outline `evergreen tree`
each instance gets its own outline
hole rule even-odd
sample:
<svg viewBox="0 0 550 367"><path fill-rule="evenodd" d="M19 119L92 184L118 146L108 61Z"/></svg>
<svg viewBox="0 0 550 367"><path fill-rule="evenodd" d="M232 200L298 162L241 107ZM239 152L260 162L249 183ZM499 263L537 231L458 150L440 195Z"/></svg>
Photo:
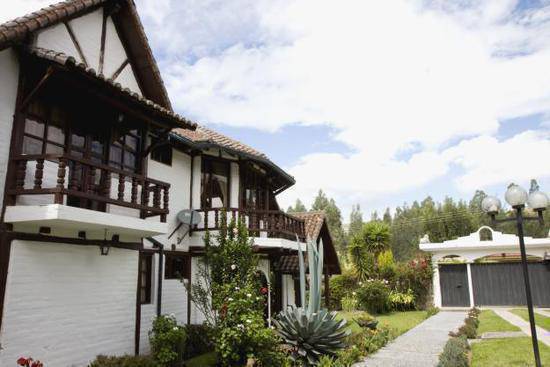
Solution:
<svg viewBox="0 0 550 367"><path fill-rule="evenodd" d="M359 203L355 205L352 205L352 209L350 215L350 219L348 233L348 239L349 239L353 238L361 229L363 225L363 218ZM348 241L349 244L349 240Z"/></svg>
<svg viewBox="0 0 550 367"><path fill-rule="evenodd" d="M391 226L392 222L392 218L389 206L385 211L383 217L383 222Z"/></svg>
<svg viewBox="0 0 550 367"><path fill-rule="evenodd" d="M287 213L302 212L308 211L307 210L307 209L300 199L296 199L296 201L294 205L294 208L293 206L289 206L288 210L287 208Z"/></svg>
<svg viewBox="0 0 550 367"><path fill-rule="evenodd" d="M344 233L342 225L342 217L341 212L332 198L329 199L324 192L320 189L317 196L314 200L311 210L314 211L324 211L327 219L327 222L336 250L345 258L346 245Z"/></svg>

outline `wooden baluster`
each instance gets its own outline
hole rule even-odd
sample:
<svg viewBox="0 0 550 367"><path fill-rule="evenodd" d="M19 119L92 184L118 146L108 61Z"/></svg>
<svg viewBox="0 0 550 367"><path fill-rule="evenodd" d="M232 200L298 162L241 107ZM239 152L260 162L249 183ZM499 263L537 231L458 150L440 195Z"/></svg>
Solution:
<svg viewBox="0 0 550 367"><path fill-rule="evenodd" d="M169 187L167 186L166 185L163 189L163 209L167 211L169 210ZM161 222L166 222L166 219L167 213L165 213L161 215Z"/></svg>
<svg viewBox="0 0 550 367"><path fill-rule="evenodd" d="M78 182L77 175L78 163L74 162L72 162L72 163L69 167L69 183L68 188L71 190L77 190Z"/></svg>
<svg viewBox="0 0 550 367"><path fill-rule="evenodd" d="M93 166L89 166L88 171L89 171L88 178L87 190L86 190L89 194L93 194L94 193L95 181L96 170Z"/></svg>
<svg viewBox="0 0 550 367"><path fill-rule="evenodd" d="M219 227L219 209L215 208L217 209L214 209L214 220L215 224L214 224L216 229L220 228Z"/></svg>
<svg viewBox="0 0 550 367"><path fill-rule="evenodd" d="M153 197L153 207L155 208L160 209L161 201L161 196L160 187L158 184L154 186Z"/></svg>
<svg viewBox="0 0 550 367"><path fill-rule="evenodd" d="M125 175L121 174L119 174L118 189L118 195L117 197L119 201L124 201L125 182Z"/></svg>
<svg viewBox="0 0 550 367"><path fill-rule="evenodd" d="M64 159L59 159L57 177L57 184L56 188L60 191L54 194L54 203L57 204L63 204L63 194L62 190L64 190L65 177L66 171L66 160Z"/></svg>
<svg viewBox="0 0 550 367"><path fill-rule="evenodd" d="M43 173L44 163L44 159L37 159L36 165L35 176L34 185L34 189L41 189L42 187Z"/></svg>
<svg viewBox="0 0 550 367"><path fill-rule="evenodd" d="M137 178L133 177L132 179L131 198L131 203L135 204L137 203L137 199L138 185Z"/></svg>
<svg viewBox="0 0 550 367"><path fill-rule="evenodd" d="M107 198L110 198L111 188L111 172L107 170L104 170L103 173L104 177L103 190L103 196Z"/></svg>
<svg viewBox="0 0 550 367"><path fill-rule="evenodd" d="M22 189L24 188L26 173L27 161L21 160L17 163L16 184L16 189Z"/></svg>
<svg viewBox="0 0 550 367"><path fill-rule="evenodd" d="M208 209L205 209L204 212L204 229L208 230L209 229L208 224Z"/></svg>

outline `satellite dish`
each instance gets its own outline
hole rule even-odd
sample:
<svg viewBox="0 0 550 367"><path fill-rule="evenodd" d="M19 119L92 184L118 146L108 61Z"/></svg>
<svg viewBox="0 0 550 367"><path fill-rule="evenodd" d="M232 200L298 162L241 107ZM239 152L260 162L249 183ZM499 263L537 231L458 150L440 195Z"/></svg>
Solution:
<svg viewBox="0 0 550 367"><path fill-rule="evenodd" d="M188 209L184 209L177 214L177 218L179 222L178 226L175 229L170 235L168 239L172 237L181 226L186 226L187 230L183 236L177 238L178 245L182 241L185 236L189 233L192 228L200 223L201 219L201 215L196 210Z"/></svg>
<svg viewBox="0 0 550 367"><path fill-rule="evenodd" d="M182 210L177 214L177 218L179 222L185 225L190 226L194 226L199 224L201 220L201 216L200 215L196 210L188 209L183 209L185 210Z"/></svg>

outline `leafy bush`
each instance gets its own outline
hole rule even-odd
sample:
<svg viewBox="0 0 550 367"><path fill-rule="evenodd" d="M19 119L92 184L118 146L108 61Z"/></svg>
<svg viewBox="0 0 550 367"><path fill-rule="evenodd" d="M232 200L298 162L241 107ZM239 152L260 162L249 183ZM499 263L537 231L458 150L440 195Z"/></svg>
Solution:
<svg viewBox="0 0 550 367"><path fill-rule="evenodd" d="M186 340L185 346L184 355L185 360L192 358L196 356L201 355L214 350L214 346L212 342L213 331L212 327L205 324L199 325L194 325L190 324L185 326Z"/></svg>
<svg viewBox="0 0 550 367"><path fill-rule="evenodd" d="M406 263L400 263L396 266L395 273L392 283L392 287L398 291L404 293L411 289L414 295L415 301L415 308L421 309L426 307L430 299L432 283L433 271L431 264L431 258L427 257L412 260Z"/></svg>
<svg viewBox="0 0 550 367"><path fill-rule="evenodd" d="M469 367L469 361L468 357L469 347L467 340L465 336L461 336L459 337L454 337L450 338L446 344L442 353L440 354L439 359L438 367Z"/></svg>
<svg viewBox="0 0 550 367"><path fill-rule="evenodd" d="M346 296L341 300L342 310L346 312L352 312L357 310L359 304L357 299L356 294L354 294L350 296Z"/></svg>
<svg viewBox="0 0 550 367"><path fill-rule="evenodd" d="M370 316L361 316L359 317L354 319L355 323L362 328L376 329L378 322L374 317Z"/></svg>
<svg viewBox="0 0 550 367"><path fill-rule="evenodd" d="M349 271L345 271L340 275L335 275L330 278L330 308L333 310L340 310L342 306L341 301L344 297L352 295L352 291L357 287L357 280L353 274Z"/></svg>
<svg viewBox="0 0 550 367"><path fill-rule="evenodd" d="M393 254L391 250L382 251L378 256L377 262L378 266L378 273L381 278L387 279L391 279L394 277L395 273L396 266L394 260Z"/></svg>
<svg viewBox="0 0 550 367"><path fill-rule="evenodd" d="M358 289L357 295L359 302L359 308L375 314L386 313L390 311L389 302L389 289L386 283L380 280L368 280Z"/></svg>
<svg viewBox="0 0 550 367"><path fill-rule="evenodd" d="M157 317L153 322L153 327L149 334L150 341L153 359L161 366L174 367L182 366L186 336L184 328L177 325L177 321L174 315Z"/></svg>
<svg viewBox="0 0 550 367"><path fill-rule="evenodd" d="M127 355L123 356L109 356L99 355L94 361L89 364L89 367L157 367L158 365L154 362L152 358L148 356L131 356Z"/></svg>
<svg viewBox="0 0 550 367"><path fill-rule="evenodd" d="M478 317L480 313L479 309L474 308L469 311L467 318L464 320L464 324L459 328L457 332L450 332L449 335L455 337L464 336L469 339L473 339L477 337L477 329L479 325L479 321Z"/></svg>
<svg viewBox="0 0 550 367"><path fill-rule="evenodd" d="M406 293L402 293L397 291L391 291L388 298L392 309L402 311L414 309L415 303L414 304L415 299L414 295L411 289L408 289Z"/></svg>
<svg viewBox="0 0 550 367"><path fill-rule="evenodd" d="M427 318L428 318L437 314L440 310L439 308L434 306L430 306L430 307L426 309L426 314Z"/></svg>

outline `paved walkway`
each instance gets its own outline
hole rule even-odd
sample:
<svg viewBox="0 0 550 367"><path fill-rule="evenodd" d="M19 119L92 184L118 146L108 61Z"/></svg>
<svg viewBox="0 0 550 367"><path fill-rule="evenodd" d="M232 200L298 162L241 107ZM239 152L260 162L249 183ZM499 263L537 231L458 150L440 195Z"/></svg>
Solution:
<svg viewBox="0 0 550 367"><path fill-rule="evenodd" d="M535 312L547 317L550 317L550 310L546 309L543 309L535 308Z"/></svg>
<svg viewBox="0 0 550 367"><path fill-rule="evenodd" d="M523 332L529 336L531 336L530 326L529 322L518 316L510 312L509 309L496 308L493 309L495 313L510 323L514 325L519 327ZM550 346L550 333L542 328L537 326L537 336L539 341L542 342L548 346ZM536 312L538 313L541 311L537 310Z"/></svg>
<svg viewBox="0 0 550 367"><path fill-rule="evenodd" d="M431 317L406 333L400 336L391 343L374 354L368 357L364 361L354 365L354 367L425 367L436 366L438 362L438 357L449 338L448 333L457 329L462 325L466 315L466 311L440 311L439 313Z"/></svg>

